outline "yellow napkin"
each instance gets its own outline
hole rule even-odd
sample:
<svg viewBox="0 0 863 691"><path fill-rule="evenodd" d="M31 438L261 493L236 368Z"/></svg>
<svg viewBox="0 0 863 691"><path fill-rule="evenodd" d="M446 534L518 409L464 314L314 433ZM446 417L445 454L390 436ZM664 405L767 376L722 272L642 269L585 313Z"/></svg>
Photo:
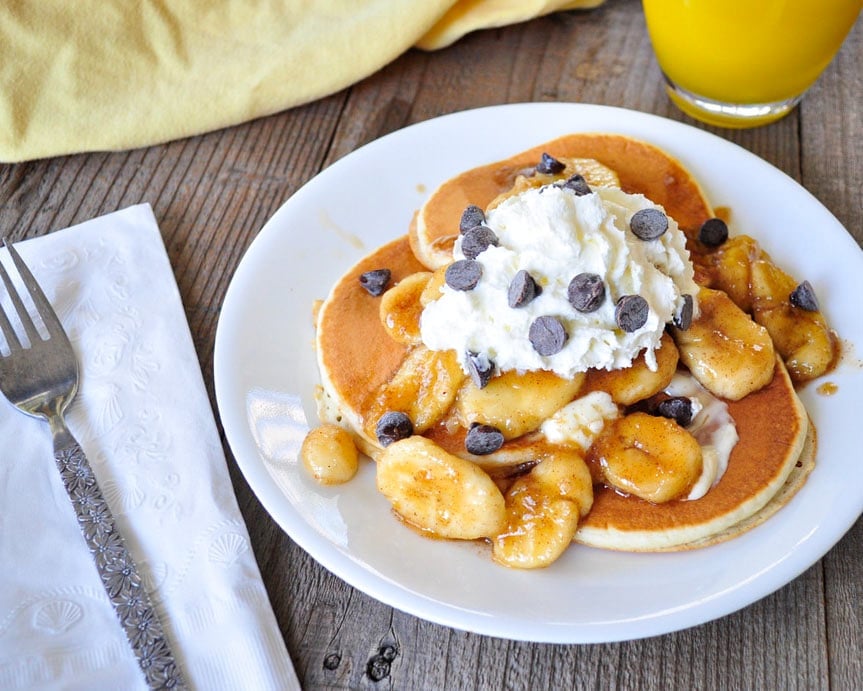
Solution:
<svg viewBox="0 0 863 691"><path fill-rule="evenodd" d="M331 94L375 72L413 45L430 51L450 44L470 31L518 22L559 10L596 7L604 0L80 0L3 0L0 4L0 162L12 162L83 151L125 149L149 145L213 130L279 111Z"/></svg>

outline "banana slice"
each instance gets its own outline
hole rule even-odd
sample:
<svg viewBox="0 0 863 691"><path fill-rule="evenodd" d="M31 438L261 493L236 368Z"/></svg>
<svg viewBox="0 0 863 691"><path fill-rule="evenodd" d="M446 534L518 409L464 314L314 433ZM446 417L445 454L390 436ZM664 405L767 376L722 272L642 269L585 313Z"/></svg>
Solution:
<svg viewBox="0 0 863 691"><path fill-rule="evenodd" d="M303 441L300 451L300 457L308 473L319 483L326 485L345 483L354 477L358 469L359 454L352 436L346 429L334 424L324 424L309 432Z"/></svg>
<svg viewBox="0 0 863 691"><path fill-rule="evenodd" d="M836 348L835 338L820 311L808 311L792 306L788 297L796 287L796 281L789 275L770 261L762 259L754 262L751 269L751 289L753 297L753 314L755 321L764 326L769 333L794 382L805 382L817 377L827 371L834 361Z"/></svg>
<svg viewBox="0 0 863 691"><path fill-rule="evenodd" d="M779 267L754 239L745 235L731 237L719 248L701 258L707 268L707 286L723 290L744 311L752 314L755 321L767 329L794 382L804 382L824 374L836 360L838 344L821 311L800 310L789 303L789 295L797 286L796 280Z"/></svg>
<svg viewBox="0 0 863 691"><path fill-rule="evenodd" d="M423 308L432 302L438 299L441 295L441 290L445 284L446 269L450 264L447 264L435 270L432 275L425 288L420 296L420 303Z"/></svg>
<svg viewBox="0 0 863 691"><path fill-rule="evenodd" d="M528 569L545 567L557 559L569 545L575 535L580 518L587 514L593 502L592 478L586 464L579 454L571 450L560 449L540 462L530 473L518 479L506 493L506 527L493 539L493 557L497 562L511 567Z"/></svg>
<svg viewBox="0 0 863 691"><path fill-rule="evenodd" d="M475 422L491 425L499 429L506 439L513 439L538 428L543 421L573 399L579 391L584 380L584 375L580 374L570 379L563 378L549 371L531 371L522 373L512 370L491 379L485 387L480 389L468 378L458 393L455 406L456 415L461 425L466 428Z"/></svg>
<svg viewBox="0 0 863 691"><path fill-rule="evenodd" d="M498 535L505 524L506 514L504 497L489 476L476 465L446 452L425 437L414 436L391 444L384 451L376 465L377 488L392 504L395 511L408 523L437 537L469 540Z"/></svg>
<svg viewBox="0 0 863 691"><path fill-rule="evenodd" d="M404 412L412 421L414 433L423 433L442 418L454 401L461 385L466 377L453 351L432 351L421 345L410 351L393 377L374 393L367 404L363 416L364 430L370 439L375 439L375 428L382 415L390 411Z"/></svg>
<svg viewBox="0 0 863 691"><path fill-rule="evenodd" d="M432 272L417 272L406 277L384 293L380 300L379 315L382 324L388 335L396 341L408 345L416 345L421 343L420 326L420 318L423 308L421 297L432 276Z"/></svg>
<svg viewBox="0 0 863 691"><path fill-rule="evenodd" d="M680 359L698 381L714 395L731 400L739 400L769 383L773 376L775 363L774 347L768 331L745 313L723 291L701 288L698 295L700 314L686 331L673 328L672 333L678 348Z"/></svg>
<svg viewBox="0 0 863 691"><path fill-rule="evenodd" d="M661 347L655 351L658 366L656 371L650 370L646 363L643 351L636 359L630 367L616 370L590 370L587 374L582 393L597 391L604 391L610 394L614 402L620 405L628 406L654 395L666 387L675 374L679 358L678 351L673 339L665 332L661 339Z"/></svg>
<svg viewBox="0 0 863 691"><path fill-rule="evenodd" d="M752 298L750 294L751 267L753 262L760 258L763 253L759 245L752 237L745 235L738 235L729 238L721 247L705 257L709 268L709 287L726 292L733 302L745 312L750 312L752 307Z"/></svg>
<svg viewBox="0 0 863 691"><path fill-rule="evenodd" d="M588 452L588 458L606 483L625 493L634 495L654 503L662 503L685 496L701 474L703 460L701 447L692 435L672 420L637 412L610 422Z"/></svg>

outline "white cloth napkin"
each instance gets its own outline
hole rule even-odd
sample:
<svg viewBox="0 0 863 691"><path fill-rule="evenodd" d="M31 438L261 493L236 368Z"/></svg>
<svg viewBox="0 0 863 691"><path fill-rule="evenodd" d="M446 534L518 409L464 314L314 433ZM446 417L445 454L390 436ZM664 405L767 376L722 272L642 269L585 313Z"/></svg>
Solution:
<svg viewBox="0 0 863 691"><path fill-rule="evenodd" d="M233 491L176 284L155 219L149 205L140 205L15 245L58 312L79 357L82 388L68 415L69 427L80 442L157 606L186 681L196 689L296 689L300 688L265 591ZM0 689L145 689L143 678L99 580L54 462L49 431L45 423L25 417L0 397Z"/></svg>

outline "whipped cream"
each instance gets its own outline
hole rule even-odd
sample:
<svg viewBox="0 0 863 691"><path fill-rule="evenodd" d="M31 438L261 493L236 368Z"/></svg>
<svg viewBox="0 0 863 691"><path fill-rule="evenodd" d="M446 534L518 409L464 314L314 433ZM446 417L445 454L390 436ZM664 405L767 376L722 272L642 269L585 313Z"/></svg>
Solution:
<svg viewBox="0 0 863 691"><path fill-rule="evenodd" d="M702 497L719 482L727 468L730 456L739 439L734 420L729 411L726 403L709 392L690 375L678 372L664 391L671 396L683 396L689 398L693 406L693 418L687 429L699 443L702 448L703 465L701 474L685 499L694 500Z"/></svg>
<svg viewBox="0 0 863 691"><path fill-rule="evenodd" d="M440 297L425 308L421 318L421 340L432 350L456 350L464 359L469 351L491 358L499 371L547 369L567 378L591 368L612 369L627 367L642 350L649 368L656 370L655 352L665 327L683 307L684 296L698 293L684 235L670 216L667 231L654 240L641 240L630 230L629 221L639 209L662 209L642 195L626 193L616 188L598 188L583 197L554 184L515 194L487 213L486 222L500 241L477 256L483 275L474 289L458 291L444 285ZM577 312L568 300L568 286L573 277L584 272L600 275L605 283L606 299L597 310L587 313ZM562 323L568 336L562 350L552 355L539 355L528 336L531 323L540 316L553 316ZM615 322L615 303L623 295L640 295L650 308L645 324L633 332L625 332ZM529 272L541 288L541 293L527 305L511 308L507 296L510 283L520 269ZM454 245L453 260L464 259L460 237Z"/></svg>
<svg viewBox="0 0 863 691"><path fill-rule="evenodd" d="M560 409L542 423L540 430L549 442L559 444L576 445L584 454L588 450L607 422L620 416L619 409L609 394L603 391L593 391L571 402Z"/></svg>

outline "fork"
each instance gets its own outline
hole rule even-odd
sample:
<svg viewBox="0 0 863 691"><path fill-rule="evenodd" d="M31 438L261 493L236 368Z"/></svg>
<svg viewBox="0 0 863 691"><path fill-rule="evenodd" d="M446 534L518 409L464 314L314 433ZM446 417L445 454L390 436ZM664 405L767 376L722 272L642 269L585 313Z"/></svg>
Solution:
<svg viewBox="0 0 863 691"><path fill-rule="evenodd" d="M56 314L33 276L11 244L5 238L3 242L49 336L43 339L1 261L0 279L18 316L28 343L22 342L0 303L0 331L10 352L7 356L0 353L0 390L13 405L26 414L47 421L53 437L54 457L82 533L96 566L102 583L149 687L183 689L185 685L151 599L143 586L139 572L104 498L85 454L65 423L64 414L77 393L79 377L78 363L69 340Z"/></svg>

